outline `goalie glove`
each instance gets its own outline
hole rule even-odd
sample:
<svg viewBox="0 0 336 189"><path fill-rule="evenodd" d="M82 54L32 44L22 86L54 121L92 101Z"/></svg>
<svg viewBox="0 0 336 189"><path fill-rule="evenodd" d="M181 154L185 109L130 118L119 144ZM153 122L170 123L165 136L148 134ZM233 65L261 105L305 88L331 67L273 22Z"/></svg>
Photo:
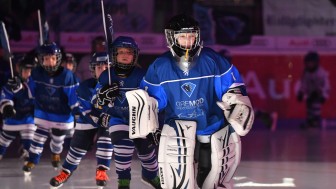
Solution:
<svg viewBox="0 0 336 189"><path fill-rule="evenodd" d="M101 88L97 93L97 102L98 106L102 106L111 105L113 107L114 102L117 96L119 96L119 88L117 83L113 83L110 85L106 85Z"/></svg>
<svg viewBox="0 0 336 189"><path fill-rule="evenodd" d="M252 106L250 100L248 96L244 96L240 93L237 93L237 90L232 90L224 94L222 98L222 102L217 102L217 104L224 112L225 117L234 129L238 135L243 136L245 136L250 130L254 121L254 114Z"/></svg>

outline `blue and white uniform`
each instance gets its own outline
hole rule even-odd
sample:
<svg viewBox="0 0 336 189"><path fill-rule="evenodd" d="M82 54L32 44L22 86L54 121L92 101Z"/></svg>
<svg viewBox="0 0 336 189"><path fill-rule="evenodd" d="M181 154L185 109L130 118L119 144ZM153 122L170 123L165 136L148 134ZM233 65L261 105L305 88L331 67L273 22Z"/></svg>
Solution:
<svg viewBox="0 0 336 189"><path fill-rule="evenodd" d="M77 168L82 158L92 146L94 144L95 136L98 135L97 148L96 156L97 160L97 167L101 166L108 170L110 166L111 158L112 158L113 146L110 139L108 131L104 128L98 127L92 120L89 115L94 108L91 103L91 99L95 91L95 87L97 83L97 79L91 78L80 83L80 84L77 90L77 94L78 98L80 111L83 115L79 116L76 122L75 132L71 141L70 148L67 155L65 160L62 166L64 170L67 170L70 174Z"/></svg>
<svg viewBox="0 0 336 189"><path fill-rule="evenodd" d="M38 163L42 152L44 144L48 137L50 130L51 132L51 140L50 145L51 151L55 154L60 154L63 149L63 145L66 132L74 127L74 120L73 111L78 109L76 90L79 84L74 74L70 71L61 67L51 76L46 72L44 68L40 66L33 70L29 83L32 93L35 98L34 120L37 127L33 142L30 149L29 162L36 164Z"/></svg>
<svg viewBox="0 0 336 189"><path fill-rule="evenodd" d="M14 117L4 119L4 123L2 129L0 137L0 155L4 155L7 148L16 137L19 133L21 137L21 141L24 150L28 151L33 138L36 127L34 123L34 100L31 94L31 92L26 82L22 82L23 89L17 93L13 93L8 84L3 87L1 92L0 109L3 110L4 106L8 105L8 104L13 106L16 113Z"/></svg>
<svg viewBox="0 0 336 189"><path fill-rule="evenodd" d="M158 168L157 163L154 146L149 143L146 139L129 139L129 106L125 94L126 92L131 90L138 89L140 83L146 71L138 67L134 67L133 71L132 71L128 77L122 78L118 76L113 69L110 70L111 76L111 81L119 84L120 94L114 102L114 106L110 108L105 107L104 111L112 116L109 123L109 130L114 148L116 168L116 171L118 175L118 179L131 179L131 164L132 158L134 151L134 147L137 147L138 156L142 163L142 175L148 179L152 179L156 177ZM108 72L106 69L99 78L99 81L97 85L96 90L97 91L105 85L108 85Z"/></svg>
<svg viewBox="0 0 336 189"><path fill-rule="evenodd" d="M245 92L245 86L238 71L235 66L231 64L211 49L204 47L196 61L194 67L187 72L182 71L176 64L176 61L173 57L170 52L168 52L156 59L154 63L149 66L147 73L144 79L141 83L141 88L146 90L151 96L158 100L158 104L159 110L165 110L165 123L168 124L172 120L179 119L197 121L197 126L196 135L210 135L226 125L223 112L215 102L220 101L222 97L230 88L239 87Z"/></svg>

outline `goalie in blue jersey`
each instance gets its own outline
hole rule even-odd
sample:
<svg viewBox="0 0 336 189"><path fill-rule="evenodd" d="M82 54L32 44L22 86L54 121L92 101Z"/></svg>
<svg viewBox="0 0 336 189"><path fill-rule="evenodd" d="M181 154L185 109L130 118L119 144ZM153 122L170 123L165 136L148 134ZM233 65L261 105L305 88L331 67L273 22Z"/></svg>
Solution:
<svg viewBox="0 0 336 189"><path fill-rule="evenodd" d="M150 135L154 136L154 141L159 142L159 171L161 187L169 189L176 188L200 188L204 189L215 188L233 188L232 178L240 161L241 153L241 145L240 136L246 135L251 128L254 120L254 114L251 103L247 95L246 88L237 68L213 50L202 46L199 25L192 17L182 14L174 17L166 24L165 33L169 51L161 55L150 65L142 82L139 90L131 91L127 93L132 119L130 123L132 137L142 137ZM160 135L157 128L157 109L164 112L164 124ZM197 171L194 171L194 163L197 163Z"/></svg>

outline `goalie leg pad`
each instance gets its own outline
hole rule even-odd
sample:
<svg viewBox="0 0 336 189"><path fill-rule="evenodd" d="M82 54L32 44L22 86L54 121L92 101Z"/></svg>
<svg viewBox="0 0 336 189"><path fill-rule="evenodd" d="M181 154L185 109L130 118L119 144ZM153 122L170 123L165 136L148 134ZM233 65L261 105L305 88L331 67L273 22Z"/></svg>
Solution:
<svg viewBox="0 0 336 189"><path fill-rule="evenodd" d="M240 138L238 134L230 130L230 126L226 126L212 135L211 136L211 169L204 182L201 189L217 188L218 186L229 185L234 174L240 162L241 156L241 143Z"/></svg>
<svg viewBox="0 0 336 189"><path fill-rule="evenodd" d="M162 131L160 141L158 157L159 167L159 173L161 185L162 189L181 188L194 188L195 183L194 172L194 154L195 146L196 122L193 121L175 120L175 125L170 126L170 125L165 124Z"/></svg>
<svg viewBox="0 0 336 189"><path fill-rule="evenodd" d="M129 106L129 136L131 139L138 138L142 138L146 137L149 133L153 132L157 129L159 124L158 121L158 104L157 100L149 96L147 92L141 89L136 89L138 90L134 90L126 92L126 96Z"/></svg>

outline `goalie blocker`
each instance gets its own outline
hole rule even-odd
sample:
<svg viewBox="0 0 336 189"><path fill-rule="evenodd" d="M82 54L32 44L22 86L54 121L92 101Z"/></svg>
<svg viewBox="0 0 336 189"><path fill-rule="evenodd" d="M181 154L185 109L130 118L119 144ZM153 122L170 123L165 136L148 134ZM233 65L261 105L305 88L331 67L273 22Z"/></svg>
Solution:
<svg viewBox="0 0 336 189"><path fill-rule="evenodd" d="M138 90L127 91L126 96L129 106L129 136L131 139L138 138L145 138L150 133L154 133L157 129L159 124L158 119L158 105L157 100L149 96L147 92L141 89L136 89Z"/></svg>

